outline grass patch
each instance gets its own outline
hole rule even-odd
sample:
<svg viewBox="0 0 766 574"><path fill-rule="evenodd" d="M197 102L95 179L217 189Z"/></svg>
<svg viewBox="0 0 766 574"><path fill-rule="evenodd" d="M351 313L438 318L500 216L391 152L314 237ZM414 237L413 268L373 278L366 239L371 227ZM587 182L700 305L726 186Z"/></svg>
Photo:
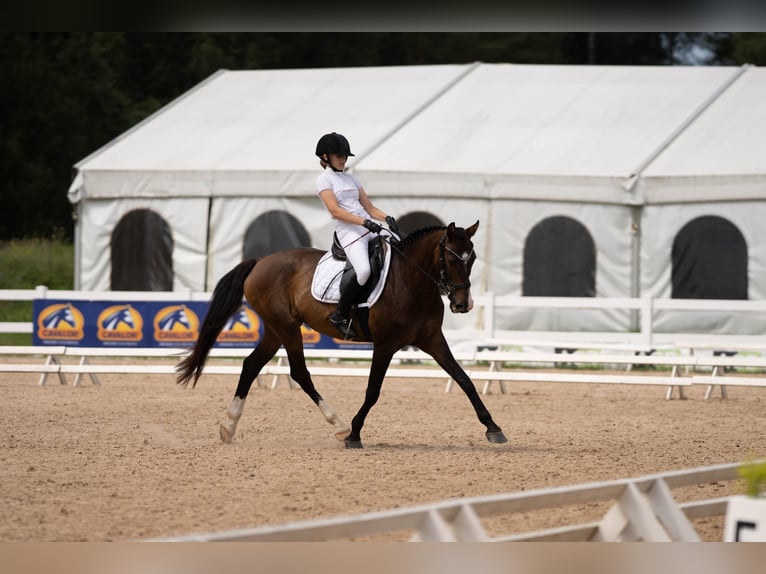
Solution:
<svg viewBox="0 0 766 574"><path fill-rule="evenodd" d="M33 289L38 285L45 285L52 290L73 290L74 274L74 245L57 237L48 239L38 238L6 241L0 242L0 289ZM32 320L32 301L0 301L0 322L26 322ZM32 335L26 334L0 333L0 345L32 345Z"/></svg>

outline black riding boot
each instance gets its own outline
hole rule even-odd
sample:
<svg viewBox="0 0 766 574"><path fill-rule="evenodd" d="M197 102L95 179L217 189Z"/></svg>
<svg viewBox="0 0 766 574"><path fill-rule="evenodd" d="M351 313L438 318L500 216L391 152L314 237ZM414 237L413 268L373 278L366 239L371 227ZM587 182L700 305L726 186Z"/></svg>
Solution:
<svg viewBox="0 0 766 574"><path fill-rule="evenodd" d="M328 318L329 322L338 329L346 340L351 340L356 339L358 335L351 323L350 315L352 306L356 302L356 298L362 288L357 281L355 272L351 271L344 274L341 280L340 291L340 299L337 307Z"/></svg>

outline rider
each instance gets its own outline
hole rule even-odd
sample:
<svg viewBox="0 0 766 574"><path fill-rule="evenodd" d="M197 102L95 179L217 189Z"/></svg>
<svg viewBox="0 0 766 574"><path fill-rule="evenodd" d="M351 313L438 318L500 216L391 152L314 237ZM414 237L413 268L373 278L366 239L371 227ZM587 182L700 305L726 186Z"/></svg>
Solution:
<svg viewBox="0 0 766 574"><path fill-rule="evenodd" d="M348 156L355 156L351 152L349 142L343 135L333 132L323 135L318 141L315 154L320 158L320 164L324 171L317 179L316 188L319 196L335 223L335 232L356 275L342 287L338 306L328 318L329 322L341 332L346 339L355 339L357 335L351 324L350 315L352 306L359 292L369 279L371 271L368 255L368 244L375 234L381 233L383 227L372 219L384 220L392 231L398 231L396 220L375 206L369 198L359 180L351 174L344 172Z"/></svg>

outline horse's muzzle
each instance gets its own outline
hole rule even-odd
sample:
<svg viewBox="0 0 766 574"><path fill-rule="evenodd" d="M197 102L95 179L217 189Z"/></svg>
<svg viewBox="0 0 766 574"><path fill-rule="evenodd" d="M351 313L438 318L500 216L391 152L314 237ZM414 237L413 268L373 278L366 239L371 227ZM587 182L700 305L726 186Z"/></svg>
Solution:
<svg viewBox="0 0 766 574"><path fill-rule="evenodd" d="M451 296L449 300L450 304L450 309L452 313L460 314L469 312L473 309L474 305L473 299L469 293L467 299L459 301L454 301Z"/></svg>

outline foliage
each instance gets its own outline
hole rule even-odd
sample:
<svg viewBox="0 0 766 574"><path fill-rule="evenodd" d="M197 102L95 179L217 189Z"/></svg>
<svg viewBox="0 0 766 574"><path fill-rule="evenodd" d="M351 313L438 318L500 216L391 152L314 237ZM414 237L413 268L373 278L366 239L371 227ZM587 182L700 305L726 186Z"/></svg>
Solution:
<svg viewBox="0 0 766 574"><path fill-rule="evenodd" d="M738 469L738 473L745 483L745 492L747 496L757 498L766 493L766 459L758 461L752 460L742 464Z"/></svg>
<svg viewBox="0 0 766 574"><path fill-rule="evenodd" d="M292 33L282 32L232 33L128 33L124 32L28 33L4 32L0 34L0 64L4 72L0 98L0 188L4 201L0 216L0 239L49 236L53 229L62 229L67 239L73 236L72 207L65 196L77 163L220 69L260 69L469 63L474 61L543 64L644 65L765 63L766 59L766 33L609 33L563 32L548 33L452 32Z"/></svg>
<svg viewBox="0 0 766 574"><path fill-rule="evenodd" d="M39 285L45 285L52 289L73 289L73 245L59 237L54 237L49 239L37 238L25 240L15 240L0 242L0 289L32 289Z"/></svg>
<svg viewBox="0 0 766 574"><path fill-rule="evenodd" d="M0 289L33 289L38 285L45 285L50 289L73 289L73 245L58 236L50 239L41 239L15 240L0 242ZM0 301L0 322L21 322L32 321L32 303L25 301ZM0 334L0 345L31 345L31 336L26 334Z"/></svg>
<svg viewBox="0 0 766 574"><path fill-rule="evenodd" d="M762 66L766 65L766 34L760 33L742 33L733 35L731 46L732 61L739 63L749 63L755 65Z"/></svg>

